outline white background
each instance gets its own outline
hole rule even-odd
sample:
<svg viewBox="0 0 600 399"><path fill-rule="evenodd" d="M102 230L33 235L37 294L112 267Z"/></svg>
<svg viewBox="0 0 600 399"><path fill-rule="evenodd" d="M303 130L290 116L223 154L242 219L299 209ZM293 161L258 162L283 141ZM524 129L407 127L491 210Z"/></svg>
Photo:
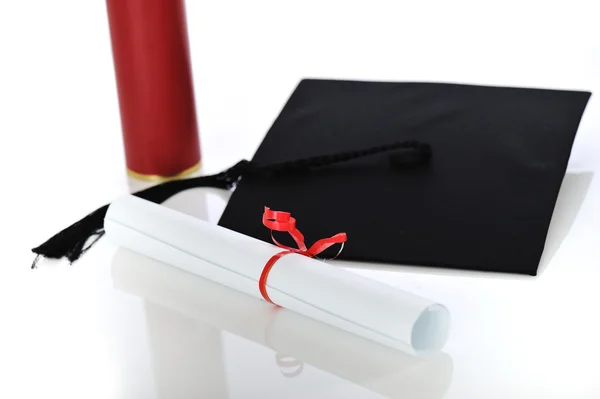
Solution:
<svg viewBox="0 0 600 399"><path fill-rule="evenodd" d="M139 384L126 385L118 371L116 353L140 360L150 356L144 346L115 349L109 337L145 334L138 302L114 291L105 278L114 249L102 243L83 261L71 267L61 263L32 273L30 248L136 184L126 178L105 3L99 0L0 1L0 169L3 176L0 205L0 312L0 397L88 397L151 398L157 395L141 371ZM220 170L243 158L250 158L295 85L303 77L438 81L596 90L600 89L600 14L594 1L266 1L188 1L188 19L205 174ZM572 154L568 176L551 230L552 250L537 278L406 268L374 267L353 270L442 302L451 310L455 326L446 350L454 362L453 378L445 398L599 398L600 385L598 381L600 278L600 184L596 174L600 169L600 104L594 95L585 113ZM314 397L326 397L345 390L347 381L313 378ZM212 192L207 200L207 217L215 221L225 201ZM244 397L244 383L231 377L231 397ZM252 379L262 386L268 381L254 372ZM176 207L192 199L185 196Z"/></svg>

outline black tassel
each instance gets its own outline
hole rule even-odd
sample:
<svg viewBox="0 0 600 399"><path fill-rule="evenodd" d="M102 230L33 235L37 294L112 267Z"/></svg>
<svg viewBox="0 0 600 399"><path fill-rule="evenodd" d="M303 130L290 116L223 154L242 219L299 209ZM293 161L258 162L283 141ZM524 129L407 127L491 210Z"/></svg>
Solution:
<svg viewBox="0 0 600 399"><path fill-rule="evenodd" d="M409 168L422 165L428 162L431 156L431 149L429 145L414 141L403 142L374 147L363 150L314 157L264 166L258 166L248 161L244 160L224 172L219 174L166 182L132 194L151 202L160 204L179 192L192 188L207 187L230 189L235 186L242 176L303 173L308 170L348 161L358 158L396 150L402 150L390 156L390 162L394 168ZM96 210L77 222L61 231L39 246L31 250L37 255L32 265L34 269L40 257L55 259L67 258L71 264L81 257L104 233L103 223L109 206L109 203Z"/></svg>
<svg viewBox="0 0 600 399"><path fill-rule="evenodd" d="M75 261L97 241L104 233L103 224L109 205L109 203L96 210L77 222L61 231L39 246L31 250L38 255L32 265L34 269L40 256L53 259L67 258L71 264ZM242 161L225 172L215 175L203 176L195 178L166 182L132 194L138 197L156 203L161 203L179 192L196 187L211 187L229 189L238 181L242 172L250 170L250 162ZM95 236L95 238L89 245L85 246L89 239Z"/></svg>

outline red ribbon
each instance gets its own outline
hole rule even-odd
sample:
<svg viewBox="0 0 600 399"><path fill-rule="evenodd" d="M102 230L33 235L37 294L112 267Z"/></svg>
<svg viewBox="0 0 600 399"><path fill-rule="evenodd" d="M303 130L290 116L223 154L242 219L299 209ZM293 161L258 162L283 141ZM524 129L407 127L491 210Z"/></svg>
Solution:
<svg viewBox="0 0 600 399"><path fill-rule="evenodd" d="M268 276L275 263L282 257L291 253L295 253L310 257L314 257L328 248L336 244L343 244L339 252L333 259L340 254L347 239L346 233L339 233L331 237L319 240L307 249L302 233L296 227L296 219L292 217L289 212L273 211L266 206L263 215L263 224L271 230L271 237L274 243L285 250L272 256L265 265L261 274L259 281L259 289L262 296L267 302L276 305L270 298L266 288ZM276 240L273 235L273 231L287 232L292 236L298 247L297 249L283 245Z"/></svg>

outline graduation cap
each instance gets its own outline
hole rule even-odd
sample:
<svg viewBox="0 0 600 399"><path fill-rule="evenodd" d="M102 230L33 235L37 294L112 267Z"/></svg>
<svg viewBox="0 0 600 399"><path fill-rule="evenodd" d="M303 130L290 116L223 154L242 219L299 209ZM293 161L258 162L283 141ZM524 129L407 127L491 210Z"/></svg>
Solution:
<svg viewBox="0 0 600 399"><path fill-rule="evenodd" d="M549 225L580 121L590 96L588 92L433 83L407 83L318 80L303 80L291 96L250 162L243 161L221 174L165 183L133 194L158 203L185 189L202 186L229 188L236 187L219 222L222 226L265 241L271 241L270 232L260 223L264 206L292 213L305 236L317 239L342 231L348 234L348 242L339 259L529 274L535 275L544 247ZM88 240L91 235L101 236L106 205L32 250L39 255L54 258L67 257L73 262L89 247Z"/></svg>

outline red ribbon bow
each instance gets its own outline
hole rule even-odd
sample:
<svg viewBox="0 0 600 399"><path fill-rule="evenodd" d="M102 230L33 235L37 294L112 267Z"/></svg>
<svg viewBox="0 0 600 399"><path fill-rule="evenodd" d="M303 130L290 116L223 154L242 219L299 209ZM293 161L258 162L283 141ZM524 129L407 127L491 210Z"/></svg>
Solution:
<svg viewBox="0 0 600 399"><path fill-rule="evenodd" d="M295 253L310 257L314 257L328 248L336 244L342 244L338 253L333 259L340 254L347 239L346 233L339 233L331 237L319 240L307 249L302 233L296 227L296 219L292 217L289 212L273 211L266 206L263 215L263 224L271 230L271 237L274 243L285 250L272 256L265 265L261 274L259 281L259 289L261 294L266 301L276 305L269 297L266 288L268 276L275 263L282 257L291 253ZM273 235L273 231L287 232L292 236L298 247L297 249L283 245L276 240Z"/></svg>

